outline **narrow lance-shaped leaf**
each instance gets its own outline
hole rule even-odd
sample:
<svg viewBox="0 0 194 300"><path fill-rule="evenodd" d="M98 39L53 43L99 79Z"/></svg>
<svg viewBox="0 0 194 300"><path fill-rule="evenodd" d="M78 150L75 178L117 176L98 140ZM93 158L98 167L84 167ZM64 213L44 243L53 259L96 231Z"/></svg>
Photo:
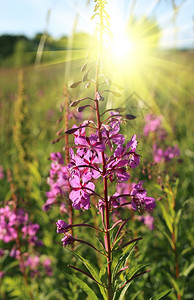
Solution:
<svg viewBox="0 0 194 300"><path fill-rule="evenodd" d="M79 81L74 83L69 87L72 88L77 88L75 87L79 86L80 83L82 83L82 81Z"/></svg>
<svg viewBox="0 0 194 300"><path fill-rule="evenodd" d="M142 272L136 275L135 275L128 280L126 282L121 288L122 288L122 291L120 295L119 300L122 300L127 291L127 290L129 287L133 279L142 275L150 271L151 270L147 270L147 271Z"/></svg>
<svg viewBox="0 0 194 300"><path fill-rule="evenodd" d="M181 210L180 208L176 216L175 221L175 225L174 223L175 227L174 225L175 229L174 227L175 233L175 241L177 241L178 235L178 227L182 212L182 208Z"/></svg>
<svg viewBox="0 0 194 300"><path fill-rule="evenodd" d="M91 274L92 276L95 280L100 282L100 280L99 276L97 272L94 268L87 260L77 253L68 249L73 255L82 261L88 270Z"/></svg>
<svg viewBox="0 0 194 300"><path fill-rule="evenodd" d="M116 275L119 270L120 269L125 266L126 263L129 258L129 256L130 256L132 252L131 252L133 248L134 248L137 243L138 242L134 242L134 244L130 244L128 248L128 251L120 257L117 263L113 272L113 276L117 276Z"/></svg>
<svg viewBox="0 0 194 300"><path fill-rule="evenodd" d="M173 289L169 289L165 291L164 291L157 295L149 299L152 300L159 300L166 299L166 296L170 294L172 290Z"/></svg>
<svg viewBox="0 0 194 300"><path fill-rule="evenodd" d="M82 79L82 82L88 81L88 74L90 70L90 68L84 75Z"/></svg>
<svg viewBox="0 0 194 300"><path fill-rule="evenodd" d="M77 271L85 275L94 281L98 284L101 284L99 282L95 280L95 278L88 273L74 266L70 265L67 266L69 267L76 270Z"/></svg>
<svg viewBox="0 0 194 300"><path fill-rule="evenodd" d="M76 100L72 102L71 101L70 107L76 107L80 102L80 100Z"/></svg>
<svg viewBox="0 0 194 300"><path fill-rule="evenodd" d="M84 72L87 68L87 63L85 63L81 68L80 72Z"/></svg>
<svg viewBox="0 0 194 300"><path fill-rule="evenodd" d="M80 255L69 249L68 249L72 254L82 261L94 279L98 282L103 284L100 279L100 275L99 277L97 270L95 270L95 268L85 259ZM103 288L100 284L99 286L100 290L105 300L106 300L106 296L105 292L104 287Z"/></svg>
<svg viewBox="0 0 194 300"><path fill-rule="evenodd" d="M85 86L85 89L89 89L91 85L91 82L87 82Z"/></svg>
<svg viewBox="0 0 194 300"><path fill-rule="evenodd" d="M75 284L76 284L88 295L90 300L98 300L97 296L96 295L92 289L83 281L73 274L71 274L71 275L65 272L63 273L64 277L70 281L71 281Z"/></svg>
<svg viewBox="0 0 194 300"><path fill-rule="evenodd" d="M114 96L118 97L121 97L122 95L118 92L110 90L105 90L101 93L108 92L112 93Z"/></svg>
<svg viewBox="0 0 194 300"><path fill-rule="evenodd" d="M173 224L173 220L171 216L169 215L164 206L161 202L160 204L162 211L164 219L169 230L171 232L173 231L172 224Z"/></svg>

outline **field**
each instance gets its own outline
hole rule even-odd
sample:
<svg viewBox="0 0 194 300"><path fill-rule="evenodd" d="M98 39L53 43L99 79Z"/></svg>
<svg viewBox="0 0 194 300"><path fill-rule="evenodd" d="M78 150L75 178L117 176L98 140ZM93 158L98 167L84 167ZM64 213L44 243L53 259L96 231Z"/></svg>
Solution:
<svg viewBox="0 0 194 300"><path fill-rule="evenodd" d="M70 209L69 191L57 196L54 202L43 210L50 188L48 178L51 164L50 153L62 152L64 158L68 162L66 149L74 146L73 134L69 135L68 146L64 130L72 128L73 124L81 124L85 119L96 120L93 112L86 109L79 114L74 107L67 109L67 105L74 100L86 97L94 97L94 88L84 89L87 80L75 88L70 88L73 82L82 80L83 75L80 71L81 66L85 64L85 59L75 59L71 62L43 64L37 67L30 66L19 69L14 68L0 69L0 186L0 220L1 224L0 239L0 281L0 299L53 299L91 299L95 293L96 299L105 299L94 279L94 274L87 262L91 263L94 269L101 270L98 276L104 285L107 281L106 258L85 243L77 242L62 248L60 235L56 231L56 220L63 220L69 224L86 224L102 228L101 217L97 207L97 199L95 193L91 198L91 209ZM120 257L129 251L126 274L122 271L117 275L118 285L127 280L125 295L121 293L114 299L193 299L194 291L193 285L194 277L194 228L193 224L194 168L193 120L194 100L194 51L161 51L143 62L139 61L132 69L126 60L124 69L107 63L104 68L112 81L110 89L117 92L103 94L105 100L100 103L101 112L106 109L124 107L128 120L121 125L121 133L129 140L136 133L138 143L137 147L140 163L137 169L130 170L130 179L125 183L129 189L142 180L149 196L156 198L156 206L151 214L137 212L129 205L112 207L110 219L111 226L119 220L129 219L125 227L125 234L119 237L112 263L114 268ZM92 227L77 226L71 232L76 239L86 241L98 250L104 242L101 234L94 233ZM97 187L96 194L102 194L102 181L93 179ZM110 193L115 193L110 181L108 187ZM115 232L116 225L111 234L112 242ZM135 241L122 248L130 240ZM105 89L109 89L106 82Z"/></svg>

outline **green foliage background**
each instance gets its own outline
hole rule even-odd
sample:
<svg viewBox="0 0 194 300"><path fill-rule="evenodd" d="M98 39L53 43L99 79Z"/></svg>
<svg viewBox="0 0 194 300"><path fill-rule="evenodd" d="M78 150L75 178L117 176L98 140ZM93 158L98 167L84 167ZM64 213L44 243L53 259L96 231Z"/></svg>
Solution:
<svg viewBox="0 0 194 300"><path fill-rule="evenodd" d="M108 103L117 108L122 102L129 113L136 115L137 119L128 123L122 129L129 139L135 132L139 137L139 147L141 151L142 159L139 170L134 173L132 180L147 180L146 184L150 195L163 200L157 201L157 206L154 213L155 221L155 229L151 231L137 220L129 222L128 229L129 238L141 235L144 237L132 254L129 263L131 268L140 263L150 266L151 272L133 281L125 295L125 299L162 299L162 295L167 299L177 299L177 291L182 295L182 299L193 299L194 290L192 283L194 279L193 248L193 238L194 232L193 221L194 170L193 121L194 93L193 89L194 53L190 51L170 51L158 53L164 65L154 67L145 74L153 80L146 81L146 89L133 83L126 75L121 99L115 99L113 95L108 97ZM51 152L61 151L64 146L64 139L54 145L50 142L57 138L56 132L64 126L64 121L57 125L56 121L65 113L58 110L64 99L64 83L70 83L80 80L80 68L84 62L80 57L77 50L71 54L71 61L66 61L68 56L67 52L55 51L68 49L66 36L58 41L54 41L49 36L43 54L42 65L36 69L31 65L34 61L39 38L38 34L33 40L22 37L0 37L0 44L11 45L4 48L0 46L0 63L2 67L0 71L0 146L1 150L0 163L5 171L11 169L16 192L22 203L30 212L31 220L41 225L40 236L44 243L41 253L51 257L53 270L52 278L42 276L40 280L35 278L30 279L30 286L35 299L90 299L80 287L84 288L82 283L76 283L75 275L67 275L75 272L66 267L69 262L83 269L82 261L77 261L68 250L62 248L56 232L55 222L59 217L67 221L66 215L61 216L57 207L46 213L41 210L46 198L45 193L48 189L46 181L49 171L50 163L48 159ZM153 166L151 180L140 171L150 162L152 141L143 136L144 116L151 111L164 117L166 129L169 135L166 142L170 145L178 144L181 152L181 161L174 160L156 170ZM6 271L6 276L2 279L0 291L1 299L28 299L29 295L23 285L21 275L16 264L7 255L2 262L2 270ZM177 247L180 276L178 281L175 277L173 249L170 240L171 228L176 223L177 234ZM99 217L93 208L88 212L75 212L76 223L85 222L99 224ZM92 251L88 251L83 245L78 245L78 253L83 257L91 261L95 268L102 267L104 262ZM5 178L0 181L1 192L0 196L1 206L11 198L12 192L5 173ZM76 89L71 90L71 101L83 97L92 91L86 91L83 83ZM75 233L81 238L91 240L97 248L99 243L92 232L81 229ZM80 39L76 39L72 47L81 51L88 40L88 36L83 35ZM99 300L102 297L99 290L92 281L79 274L80 278L90 286ZM156 179L158 172L162 174L164 190L162 191ZM18 82L19 67L23 66L23 80ZM174 211L170 209L173 195L175 196L176 204ZM121 212L123 217L129 217L129 211L126 209ZM69 67L71 71L67 76L65 72ZM163 292L173 288L171 294ZM161 292L161 298L153 297ZM23 150L26 155L20 158ZM88 118L89 114L85 113L84 118ZM150 66L145 66L144 72ZM107 275L102 273L102 278ZM179 182L173 178L179 178Z"/></svg>

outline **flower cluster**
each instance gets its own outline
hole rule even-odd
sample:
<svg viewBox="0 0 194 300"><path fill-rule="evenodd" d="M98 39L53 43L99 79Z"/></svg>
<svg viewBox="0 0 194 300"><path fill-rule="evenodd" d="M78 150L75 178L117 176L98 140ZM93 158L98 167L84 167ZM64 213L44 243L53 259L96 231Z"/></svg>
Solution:
<svg viewBox="0 0 194 300"><path fill-rule="evenodd" d="M180 155L180 151L177 145L173 146L175 147L168 146L167 145L165 149L164 143L164 139L165 140L167 136L167 132L165 130L162 126L162 116L157 116L153 114L150 114L146 115L145 120L146 123L144 127L144 135L147 136L151 133L154 133L157 141L158 142L161 142L161 146L158 146L158 143L156 144L154 141L153 146L153 158L155 163L158 163L162 161L167 162L171 161L174 158L179 156Z"/></svg>
<svg viewBox="0 0 194 300"><path fill-rule="evenodd" d="M146 123L144 127L144 135L147 136L152 132L156 132L161 130L162 121L162 117L160 116L159 116L152 114L147 114L145 118L145 123Z"/></svg>
<svg viewBox="0 0 194 300"><path fill-rule="evenodd" d="M145 215L137 216L137 219L145 224L149 229L149 230L153 230L154 228L154 217L148 214L149 215Z"/></svg>
<svg viewBox="0 0 194 300"><path fill-rule="evenodd" d="M167 162L171 161L174 158L180 156L180 151L177 145L176 145L173 147L168 146L164 151L162 148L157 148L157 146L155 143L153 146L153 157L155 162L158 163L162 161Z"/></svg>
<svg viewBox="0 0 194 300"><path fill-rule="evenodd" d="M143 181L141 181L141 182L135 185L131 192L132 200L132 208L141 212L145 211L152 212L156 205L155 203L155 199L151 197L147 197L147 191L142 187L143 183Z"/></svg>
<svg viewBox="0 0 194 300"><path fill-rule="evenodd" d="M50 259L46 257L41 258L41 256L33 251L35 247L43 245L42 241L38 239L37 234L39 228L39 224L33 223L29 220L29 215L25 210L21 208L17 209L13 209L8 205L0 208L0 240L7 244L12 242L11 247L9 252L9 256L19 261L19 267L23 273L24 268L29 270L31 276L38 275L41 266L49 277L52 275L51 263ZM27 245L27 247L30 246L30 252L21 253L21 245L24 245L24 241ZM4 256L6 252L2 249L0 249L0 256ZM2 272L2 276L5 274Z"/></svg>
<svg viewBox="0 0 194 300"><path fill-rule="evenodd" d="M57 233L62 233L63 235L62 239L61 239L63 246L72 245L74 243L75 239L68 231L69 230L71 226L67 224L67 223L62 220L58 220L56 224L57 226Z"/></svg>
<svg viewBox="0 0 194 300"><path fill-rule="evenodd" d="M0 240L3 240L3 242L8 243L16 240L20 232L21 234L22 232L22 238L26 240L27 239L29 244L36 246L38 246L42 245L42 242L38 240L38 238L36 235L39 228L39 224L34 224L29 221L29 217L27 213L22 209L12 210L9 205L5 205L7 206L0 208Z"/></svg>
<svg viewBox="0 0 194 300"><path fill-rule="evenodd" d="M69 151L70 158L70 162L67 167L68 171L70 175L69 179L69 183L72 189L69 195L73 208L88 210L90 207L90 199L91 195L95 195L95 185L93 181L101 177L102 179L106 177L111 182L116 181L117 183L122 184L130 178L128 171L129 168L133 169L139 165L140 157L136 150L137 144L136 135L133 135L130 141L124 146L125 140L124 136L119 132L122 119L121 115L116 112L111 112L106 124L102 124L100 129L101 137L98 135L97 127L94 122L92 122L93 128L96 132L87 136L86 129L89 121L86 121L78 127L75 125L67 133L74 133L74 141L76 149L76 154L71 147ZM151 211L155 205L147 202L154 198L145 197L138 198L139 193L135 196L134 189L132 194L127 193L133 203L132 208L136 210L146 210ZM120 205L125 198L117 193L108 197L110 206L116 207ZM100 209L104 207L104 200L101 196L99 202L97 205ZM102 165L102 159L104 159L104 169Z"/></svg>
<svg viewBox="0 0 194 300"><path fill-rule="evenodd" d="M90 209L90 196L95 194L95 184L91 181L101 177L101 178L105 177L110 180L110 182L116 181L121 183L127 181L130 177L127 171L127 167L134 168L139 165L139 155L136 151L137 144L136 135L132 136L131 140L127 143L125 147L123 146L125 139L123 135L119 133L120 129L121 118L119 114L111 112L110 117L107 124L101 124L101 140L96 129L96 133L91 134L87 137L86 132L86 122L78 127L75 124L72 129L74 129L74 140L77 150L76 155L71 147L69 152L70 156L70 162L68 166L68 170L70 174L69 182L72 188L72 190L69 197L72 202L73 209ZM102 162L102 151L104 154L107 147L111 150L112 154L108 156L105 153L105 166L103 171L101 166ZM113 203L114 196L108 198ZM101 199L102 203L103 199Z"/></svg>
<svg viewBox="0 0 194 300"><path fill-rule="evenodd" d="M47 182L50 186L50 191L46 192L47 200L45 204L43 205L43 209L44 211L48 211L52 204L57 203L57 199L61 197L64 197L68 192L69 187L68 184L68 180L69 176L68 171L66 166L64 166L64 162L62 154L59 152L55 152L57 153L51 153L50 156L50 160L52 161L51 166L49 177Z"/></svg>
<svg viewBox="0 0 194 300"><path fill-rule="evenodd" d="M42 258L41 256L37 255L30 255L27 253L24 254L25 259L24 264L25 268L29 270L30 274L31 277L40 276L41 269L43 269L44 273L46 273L47 276L52 276L51 260L47 257L46 258L44 257Z"/></svg>

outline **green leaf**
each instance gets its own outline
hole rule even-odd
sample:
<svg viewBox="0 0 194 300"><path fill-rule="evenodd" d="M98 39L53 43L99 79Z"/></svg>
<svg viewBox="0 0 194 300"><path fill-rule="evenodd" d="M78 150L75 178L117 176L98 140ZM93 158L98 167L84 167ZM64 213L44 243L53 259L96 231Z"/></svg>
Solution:
<svg viewBox="0 0 194 300"><path fill-rule="evenodd" d="M100 280L99 276L97 272L91 264L84 258L80 255L73 251L69 249L68 249L73 255L82 261L92 276L98 281L100 281Z"/></svg>
<svg viewBox="0 0 194 300"><path fill-rule="evenodd" d="M10 201L11 196L12 198L13 193L14 192L10 189L5 196L4 200L5 202L6 203L9 199Z"/></svg>
<svg viewBox="0 0 194 300"><path fill-rule="evenodd" d="M175 289L177 293L181 294L181 293L177 280L176 280L171 276L172 275L166 272L165 273L169 279L172 285Z"/></svg>
<svg viewBox="0 0 194 300"><path fill-rule="evenodd" d="M115 86L120 90L124 90L124 87L120 85L114 83L114 87Z"/></svg>
<svg viewBox="0 0 194 300"><path fill-rule="evenodd" d="M129 271L127 275L127 280L129 280L139 271L144 268L148 266L148 264L144 265L139 265L132 267Z"/></svg>
<svg viewBox="0 0 194 300"><path fill-rule="evenodd" d="M81 83L83 82L81 81L79 81L74 83L69 87L71 88L75 88Z"/></svg>
<svg viewBox="0 0 194 300"><path fill-rule="evenodd" d="M83 281L73 274L64 273L65 278L71 281L76 284L88 295L91 300L98 300L98 299L96 295L90 287Z"/></svg>
<svg viewBox="0 0 194 300"><path fill-rule="evenodd" d="M88 81L88 74L90 70L90 68L84 75L82 79L82 82L84 82Z"/></svg>
<svg viewBox="0 0 194 300"><path fill-rule="evenodd" d="M99 13L95 13L91 18L91 20L94 19L95 16L98 15L99 15Z"/></svg>
<svg viewBox="0 0 194 300"><path fill-rule="evenodd" d="M164 297L165 297L171 293L172 289L167 289L169 290L164 291L157 295L149 299L152 300L157 300L164 299Z"/></svg>
<svg viewBox="0 0 194 300"><path fill-rule="evenodd" d="M80 100L76 100L72 102L71 101L70 107L76 107L80 102Z"/></svg>
<svg viewBox="0 0 194 300"><path fill-rule="evenodd" d="M92 265L85 259L80 255L74 252L69 249L68 249L73 255L82 261L90 273L95 279L97 281L103 284L101 281L100 276L99 277L98 273ZM98 285L103 296L105 300L106 300L105 288L104 288L100 285Z"/></svg>
<svg viewBox="0 0 194 300"><path fill-rule="evenodd" d="M174 245L173 244L172 238L169 236L167 232L163 231L162 234L166 237L170 244L173 250Z"/></svg>
<svg viewBox="0 0 194 300"><path fill-rule="evenodd" d="M182 208L181 210L180 208L176 216L174 225L175 233L175 241L177 241L178 233L178 226L181 216L182 212Z"/></svg>
<svg viewBox="0 0 194 300"><path fill-rule="evenodd" d="M81 68L80 72L84 72L87 68L87 63L85 63Z"/></svg>
<svg viewBox="0 0 194 300"><path fill-rule="evenodd" d="M173 220L172 218L168 213L166 209L162 203L160 203L160 206L162 210L163 217L170 232L172 233L173 229L172 224L173 224Z"/></svg>
<svg viewBox="0 0 194 300"><path fill-rule="evenodd" d="M127 252L119 258L118 262L117 263L113 272L113 276L116 276L117 272L124 266L128 259L131 254L132 249L134 248L137 243L138 242L133 242L135 243L130 244L128 248L127 247Z"/></svg>
<svg viewBox="0 0 194 300"><path fill-rule="evenodd" d="M126 293L128 289L132 282L132 281L128 283L127 283L124 288L123 288L118 300L122 300Z"/></svg>
<svg viewBox="0 0 194 300"><path fill-rule="evenodd" d="M107 265L108 265L106 262L105 266L104 264L100 270L99 275L101 282L106 282L108 276L107 273Z"/></svg>
<svg viewBox="0 0 194 300"><path fill-rule="evenodd" d="M118 92L114 91L110 91L113 95L117 97L121 97L122 95Z"/></svg>
<svg viewBox="0 0 194 300"><path fill-rule="evenodd" d="M95 6L94 11L95 12L98 10L99 6L98 2Z"/></svg>
<svg viewBox="0 0 194 300"><path fill-rule="evenodd" d="M194 268L194 262L184 270L180 275L181 277L181 275L187 277L189 274Z"/></svg>
<svg viewBox="0 0 194 300"><path fill-rule="evenodd" d="M132 267L127 275L127 280L130 280L131 278L131 281L127 283L126 284L123 288L119 298L118 300L122 300L127 290L131 284L132 280L133 280L133 276L139 271L144 268L148 266L149 265L139 265ZM143 275L144 274L139 274L139 275ZM123 284L122 282L121 287ZM136 275L138 276L138 274Z"/></svg>
<svg viewBox="0 0 194 300"><path fill-rule="evenodd" d="M11 269L19 265L19 262L18 261L14 261L12 262L6 266L3 270L4 273L5 271L5 273L9 271Z"/></svg>

